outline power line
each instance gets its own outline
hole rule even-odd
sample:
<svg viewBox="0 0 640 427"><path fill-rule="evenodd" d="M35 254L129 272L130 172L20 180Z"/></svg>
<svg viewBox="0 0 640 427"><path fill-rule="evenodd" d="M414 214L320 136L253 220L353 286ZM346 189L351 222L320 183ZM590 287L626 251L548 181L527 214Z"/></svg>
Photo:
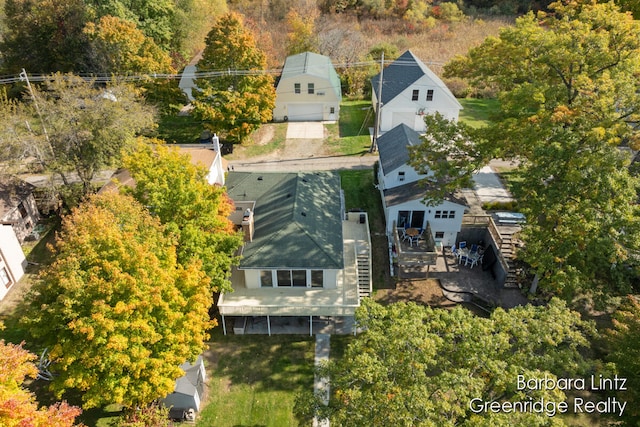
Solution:
<svg viewBox="0 0 640 427"><path fill-rule="evenodd" d="M86 79L101 83L107 83L113 81L140 81L152 79L155 80L173 80L182 78L182 73L155 73L133 74L102 74L81 73L73 75ZM197 79L199 78L204 79L228 76L276 75L282 74L282 67L277 69L257 70L231 70L197 71L193 74L193 78ZM331 64L336 68L362 68L380 65L378 61L363 61L361 62L353 62L337 63ZM24 80L27 75L24 71L17 75L8 75L0 76L0 85L13 84ZM42 82L52 80L52 74L34 74L27 77L32 82ZM399 60L401 61L384 61L385 65L393 63L398 66L415 66L415 62ZM433 62L428 62L427 65L441 67L445 63Z"/></svg>

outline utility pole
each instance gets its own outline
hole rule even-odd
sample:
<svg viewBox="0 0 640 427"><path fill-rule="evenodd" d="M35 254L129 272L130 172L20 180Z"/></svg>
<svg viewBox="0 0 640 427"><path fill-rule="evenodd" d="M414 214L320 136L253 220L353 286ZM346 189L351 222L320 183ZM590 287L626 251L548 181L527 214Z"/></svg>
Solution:
<svg viewBox="0 0 640 427"><path fill-rule="evenodd" d="M379 133L380 122L382 101L383 74L384 62L384 51L381 52L380 75L378 87L377 98L376 114L374 132L372 143L369 152L371 153L377 151L377 141Z"/></svg>
<svg viewBox="0 0 640 427"><path fill-rule="evenodd" d="M29 91L31 97L34 103L36 111L39 117L45 138L45 139L53 157L55 154L49 138L47 130L38 104L27 74L25 69L23 68L20 74L20 81L26 81L27 87Z"/></svg>

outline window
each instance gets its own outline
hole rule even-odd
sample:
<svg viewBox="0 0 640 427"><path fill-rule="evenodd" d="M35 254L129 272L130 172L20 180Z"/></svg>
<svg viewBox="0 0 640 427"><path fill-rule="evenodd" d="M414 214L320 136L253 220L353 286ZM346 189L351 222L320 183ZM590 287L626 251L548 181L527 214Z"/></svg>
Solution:
<svg viewBox="0 0 640 427"><path fill-rule="evenodd" d="M323 287L323 270L311 270L311 287Z"/></svg>
<svg viewBox="0 0 640 427"><path fill-rule="evenodd" d="M10 286L11 282L7 271L6 268L2 267L4 268L0 268L0 283L6 287L8 288Z"/></svg>
<svg viewBox="0 0 640 427"><path fill-rule="evenodd" d="M413 90L412 95L412 101L418 101L419 97L419 90L415 89L417 90Z"/></svg>
<svg viewBox="0 0 640 427"><path fill-rule="evenodd" d="M398 181L402 182L405 181L405 173L404 171L400 171L398 174Z"/></svg>
<svg viewBox="0 0 640 427"><path fill-rule="evenodd" d="M430 89L428 91L427 89L426 101L433 101L434 90Z"/></svg>
<svg viewBox="0 0 640 427"><path fill-rule="evenodd" d="M277 270L277 287L289 287L293 286L298 287L307 287L307 277L306 270Z"/></svg>
<svg viewBox="0 0 640 427"><path fill-rule="evenodd" d="M270 270L264 270L260 272L260 277L261 287L273 287L273 280L272 271Z"/></svg>
<svg viewBox="0 0 640 427"><path fill-rule="evenodd" d="M443 239L444 237L444 232L440 231L436 232L435 233L435 239Z"/></svg>
<svg viewBox="0 0 640 427"><path fill-rule="evenodd" d="M330 114L335 114L335 107L330 107Z"/></svg>
<svg viewBox="0 0 640 427"><path fill-rule="evenodd" d="M22 218L23 218L27 217L28 213L24 205L25 204L21 202L18 206L18 210Z"/></svg>
<svg viewBox="0 0 640 427"><path fill-rule="evenodd" d="M441 218L443 219L447 219L447 218L451 219L455 218L455 211L435 211L435 216L433 216L437 219Z"/></svg>
<svg viewBox="0 0 640 427"><path fill-rule="evenodd" d="M301 92L301 84L299 83L295 83L294 86L294 90L295 94L300 94Z"/></svg>
<svg viewBox="0 0 640 427"><path fill-rule="evenodd" d="M308 94L314 94L315 90L314 87L314 83L308 83Z"/></svg>

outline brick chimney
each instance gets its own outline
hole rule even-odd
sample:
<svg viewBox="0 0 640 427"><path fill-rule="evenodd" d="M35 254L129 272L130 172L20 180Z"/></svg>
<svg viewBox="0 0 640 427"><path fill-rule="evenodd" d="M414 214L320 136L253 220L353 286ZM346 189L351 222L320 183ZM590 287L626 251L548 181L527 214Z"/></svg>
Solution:
<svg viewBox="0 0 640 427"><path fill-rule="evenodd" d="M254 219L253 212L247 208L244 212L243 216L242 223L241 223L244 235L244 242L252 242L254 231Z"/></svg>

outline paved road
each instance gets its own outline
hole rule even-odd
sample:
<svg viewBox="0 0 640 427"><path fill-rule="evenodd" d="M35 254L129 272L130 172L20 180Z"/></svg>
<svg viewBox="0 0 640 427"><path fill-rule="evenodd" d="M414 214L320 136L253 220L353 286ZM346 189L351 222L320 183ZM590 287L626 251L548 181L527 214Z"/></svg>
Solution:
<svg viewBox="0 0 640 427"><path fill-rule="evenodd" d="M367 155L363 156L329 156L292 159L261 161L241 160L243 161L229 161L229 165L235 171L293 172L304 171L354 169L371 169L373 165L378 159L378 155Z"/></svg>

